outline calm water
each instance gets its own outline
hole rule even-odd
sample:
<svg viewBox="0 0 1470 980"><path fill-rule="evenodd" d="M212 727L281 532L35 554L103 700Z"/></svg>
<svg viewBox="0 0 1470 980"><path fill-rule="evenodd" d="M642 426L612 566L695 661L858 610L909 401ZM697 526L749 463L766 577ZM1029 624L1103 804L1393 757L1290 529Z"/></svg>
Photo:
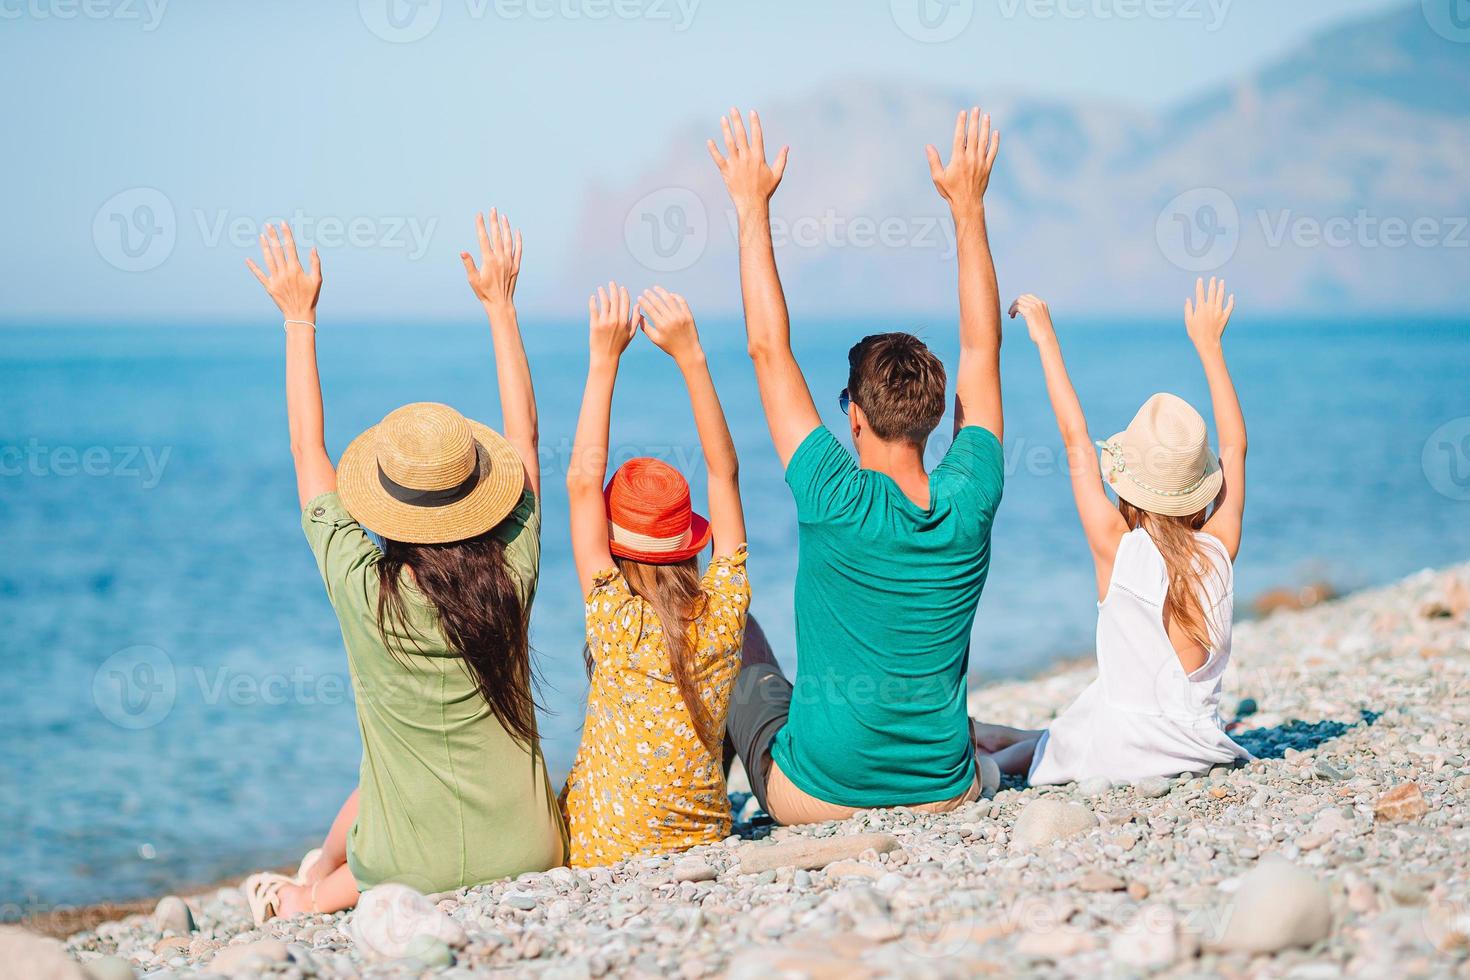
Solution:
<svg viewBox="0 0 1470 980"><path fill-rule="evenodd" d="M281 387L282 345L279 327L64 326L0 328L0 669L0 908L135 896L288 860L317 839L355 779L359 747L337 627L299 530ZM1248 532L1238 574L1242 595L1318 577L1355 588L1470 556L1470 471L1470 421L1426 444L1441 425L1470 416L1470 334L1465 323L1244 323L1232 328L1231 354L1252 435ZM979 608L972 660L976 679L1026 673L1090 647L1093 576L1057 458L1060 448L1030 343L1012 328L1006 346L1008 488L996 529L991 581ZM479 324L424 327L329 325L319 339L332 452L401 402L436 399L498 424L488 336ZM581 609L566 540L562 475L584 372L582 324L527 324L547 454L545 562L532 633L546 680L548 758L563 773L575 749L585 684L580 661ZM790 665L793 514L763 422L738 323L702 325L742 457L756 610ZM1181 328L1097 323L1064 333L1071 366L1098 439L1121 428L1148 393L1171 389L1206 409L1204 383ZM658 455L691 473L701 500L697 443L676 372L642 343L629 358L614 415L614 442L624 455ZM845 381L845 348L870 325L801 326L803 364L828 424L843 424L834 400ZM951 328L920 330L953 364Z"/></svg>

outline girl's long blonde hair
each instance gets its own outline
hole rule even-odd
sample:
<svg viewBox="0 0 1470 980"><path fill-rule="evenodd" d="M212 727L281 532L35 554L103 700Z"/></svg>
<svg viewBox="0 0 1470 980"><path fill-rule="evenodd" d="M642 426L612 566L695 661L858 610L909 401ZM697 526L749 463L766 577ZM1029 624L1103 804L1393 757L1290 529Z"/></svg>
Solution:
<svg viewBox="0 0 1470 980"><path fill-rule="evenodd" d="M670 673L690 715L693 727L702 744L711 752L717 752L723 742L723 735L700 689L696 659L698 651L692 635L696 623L706 612L707 598L702 587L697 558L692 557L676 564L648 564L617 556L615 561L632 591L650 605L660 621L668 653Z"/></svg>
<svg viewBox="0 0 1470 980"><path fill-rule="evenodd" d="M1207 577L1219 575L1219 570L1196 533L1204 527L1209 514L1208 507L1192 515L1168 516L1146 511L1120 498L1117 505L1130 530L1145 529L1162 556L1167 570L1168 584L1164 609L1166 628L1172 625L1205 651L1211 650L1219 638L1219 629L1203 602Z"/></svg>

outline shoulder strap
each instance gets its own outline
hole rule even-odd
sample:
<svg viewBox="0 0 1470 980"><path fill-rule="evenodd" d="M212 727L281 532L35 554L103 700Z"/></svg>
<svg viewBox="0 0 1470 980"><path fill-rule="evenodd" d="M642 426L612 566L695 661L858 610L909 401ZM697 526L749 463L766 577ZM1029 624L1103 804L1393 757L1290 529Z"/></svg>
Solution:
<svg viewBox="0 0 1470 980"><path fill-rule="evenodd" d="M1140 528L1125 534L1120 544L1115 558L1113 580L1114 584L1139 598L1156 605L1161 605L1166 597L1168 581L1167 571L1162 556L1145 529Z"/></svg>

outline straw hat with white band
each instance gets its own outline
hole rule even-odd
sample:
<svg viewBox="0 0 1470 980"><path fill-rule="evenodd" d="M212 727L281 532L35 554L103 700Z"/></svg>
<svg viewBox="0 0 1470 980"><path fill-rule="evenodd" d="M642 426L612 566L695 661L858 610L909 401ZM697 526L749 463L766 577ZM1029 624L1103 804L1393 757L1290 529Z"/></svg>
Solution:
<svg viewBox="0 0 1470 980"><path fill-rule="evenodd" d="M613 555L649 564L675 564L698 554L711 539L711 527L705 518L693 512L687 480L672 466L653 458L635 458L625 463L615 472L604 493L608 517L610 551Z"/></svg>
<svg viewBox="0 0 1470 980"><path fill-rule="evenodd" d="M1191 405L1174 395L1161 393L1151 396L1124 431L1097 445L1102 446L1101 469L1105 480L1120 498L1148 512L1166 516L1187 516L1203 510L1218 496L1223 480L1218 458L1209 446L1206 422Z"/></svg>
<svg viewBox="0 0 1470 980"><path fill-rule="evenodd" d="M338 466L338 494L344 506L356 521L387 539L418 544L448 543L476 537L495 527L517 506L524 488L525 472L520 456L504 437L482 424L466 418L449 406L435 403L415 403L398 408L354 440L345 451Z"/></svg>

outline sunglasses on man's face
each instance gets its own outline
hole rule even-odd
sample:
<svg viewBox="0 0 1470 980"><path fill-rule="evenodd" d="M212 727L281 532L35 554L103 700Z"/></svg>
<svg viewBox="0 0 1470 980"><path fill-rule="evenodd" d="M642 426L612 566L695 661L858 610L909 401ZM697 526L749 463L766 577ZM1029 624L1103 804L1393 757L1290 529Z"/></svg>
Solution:
<svg viewBox="0 0 1470 980"><path fill-rule="evenodd" d="M848 388L844 388L840 393L838 399L838 403L841 410L845 416L849 413L851 402L851 396Z"/></svg>

